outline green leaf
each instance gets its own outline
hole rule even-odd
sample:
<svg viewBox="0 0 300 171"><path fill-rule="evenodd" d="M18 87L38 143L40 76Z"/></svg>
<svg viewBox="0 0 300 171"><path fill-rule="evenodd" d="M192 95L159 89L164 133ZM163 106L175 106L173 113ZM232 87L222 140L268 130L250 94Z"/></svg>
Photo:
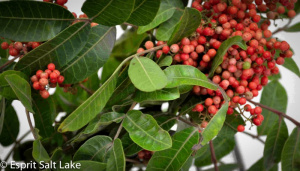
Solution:
<svg viewBox="0 0 300 171"><path fill-rule="evenodd" d="M113 147L111 151L110 156L107 162L107 171L125 171L125 157L123 149L121 140L119 139L115 139L113 143Z"/></svg>
<svg viewBox="0 0 300 171"><path fill-rule="evenodd" d="M82 160L80 161L76 161L74 165L76 166L76 163L80 163L80 169L82 171L95 171L93 170L101 171L105 171L106 169L107 164L105 163L93 161L86 160ZM77 171L79 170L78 168L76 169L67 169L68 171L71 170Z"/></svg>
<svg viewBox="0 0 300 171"><path fill-rule="evenodd" d="M121 24L127 20L130 16L134 8L135 2L134 0L87 0L83 5L81 10L90 18L92 19L92 21L103 25L112 26Z"/></svg>
<svg viewBox="0 0 300 171"><path fill-rule="evenodd" d="M205 145L206 144L218 134L222 127L224 123L226 118L226 114L228 109L228 103L226 103L222 105L222 106L219 110L216 115L214 115L212 119L209 122L206 128L203 130L202 135L203 139L201 143L201 145Z"/></svg>
<svg viewBox="0 0 300 171"><path fill-rule="evenodd" d="M0 95L1 100L0 107L0 113L1 111L0 116L0 136L1 134L3 129L4 121L6 107L5 98L2 98Z"/></svg>
<svg viewBox="0 0 300 171"><path fill-rule="evenodd" d="M199 26L201 22L201 13L197 10L193 8L185 8L184 12L179 22L173 32L168 42L169 45L179 42L183 37L190 36Z"/></svg>
<svg viewBox="0 0 300 171"><path fill-rule="evenodd" d="M135 3L134 8L131 14L129 19L126 21L134 25L141 26L149 24L154 18L155 17L160 6L160 0L135 0Z"/></svg>
<svg viewBox="0 0 300 171"><path fill-rule="evenodd" d="M180 9L184 9L184 5L182 1L183 0L162 0L163 2L168 3L168 4Z"/></svg>
<svg viewBox="0 0 300 171"><path fill-rule="evenodd" d="M218 160L230 153L234 148L235 144L234 137L230 137L226 138L217 136L212 142L214 147L216 158ZM200 148L200 150L198 150L195 156L195 164L197 167L209 165L212 163L211 158L211 153L209 144L206 144L206 145Z"/></svg>
<svg viewBox="0 0 300 171"><path fill-rule="evenodd" d="M125 116L125 114L121 113L114 112L110 112L108 113L102 114L100 118L99 125L99 126L104 125L108 125L112 123L113 122L114 122L118 123L122 121L122 120Z"/></svg>
<svg viewBox="0 0 300 171"><path fill-rule="evenodd" d="M3 50L5 49L0 48L0 56L3 60L3 58L8 58L9 56L9 49ZM7 42L9 45L11 42L11 41L7 39L4 39L0 38L0 46L3 42Z"/></svg>
<svg viewBox="0 0 300 171"><path fill-rule="evenodd" d="M183 15L183 11L176 9L172 17L168 20L160 25L157 30L156 37L158 40L167 41L169 40L174 30L179 22L182 15Z"/></svg>
<svg viewBox="0 0 300 171"><path fill-rule="evenodd" d="M271 168L276 164L280 162L282 150L284 146L284 144L288 138L288 130L286 125L283 119L275 123L274 124L274 125L269 132L265 143L264 152L263 157L264 155L264 166L266 169L267 170Z"/></svg>
<svg viewBox="0 0 300 171"><path fill-rule="evenodd" d="M248 171L267 171L264 167L264 160L263 162L264 158L262 158L260 159L249 168ZM270 171L278 171L278 165L274 165L271 169L267 170Z"/></svg>
<svg viewBox="0 0 300 171"><path fill-rule="evenodd" d="M147 92L137 91L134 96L133 99L133 100L137 102L148 101L165 101L174 100L180 97L180 94L178 88L166 88L168 89L157 90L153 92Z"/></svg>
<svg viewBox="0 0 300 171"><path fill-rule="evenodd" d="M171 88L176 87L182 85L196 85L208 88L214 90L218 89L217 88L217 86L210 82L204 74L198 69L192 66L186 65L172 65L164 70L165 73L168 79L168 82L165 88Z"/></svg>
<svg viewBox="0 0 300 171"><path fill-rule="evenodd" d="M23 1L22 3L15 1L5 2L0 2L0 21L1 25L0 30L0 36L11 40L24 42L35 41L40 42L45 41L51 39L56 36L59 32L65 28L70 25L74 18L71 12L61 6L53 3L49 3L30 1Z"/></svg>
<svg viewBox="0 0 300 171"><path fill-rule="evenodd" d="M172 143L171 138L168 132L159 127L159 126L155 120L152 116L147 114L143 114L142 112L134 110L132 110L127 113L127 115L123 121L123 125L125 129L129 132L130 138L137 144L143 148L150 151L158 151L166 149L171 147Z"/></svg>
<svg viewBox="0 0 300 171"><path fill-rule="evenodd" d="M38 139L34 141L33 144L33 148L32 155L34 159L38 162L42 162L41 161L45 162L49 162L51 160L47 152L43 146L40 140Z"/></svg>
<svg viewBox="0 0 300 171"><path fill-rule="evenodd" d="M99 25L92 28L88 36L88 39L86 44L79 54L71 61L60 70L62 75L65 77L64 83L67 84L75 83L83 80L99 70L105 63L109 57L115 42L116 38L116 27L111 27Z"/></svg>
<svg viewBox="0 0 300 171"><path fill-rule="evenodd" d="M165 87L167 83L167 78L164 73L160 68L155 62L148 58L143 57L139 58L140 57L135 57L135 58L131 60L129 67L128 74L132 82L135 86L138 89L142 91L149 92L156 91L154 90L159 90Z"/></svg>
<svg viewBox="0 0 300 171"><path fill-rule="evenodd" d="M297 23L284 30L286 32L300 32L300 22Z"/></svg>
<svg viewBox="0 0 300 171"><path fill-rule="evenodd" d="M26 80L15 74L11 74L11 75L4 76L6 80L13 90L18 98L25 107L26 109L32 113L35 113L32 108L31 93L31 88L29 84Z"/></svg>
<svg viewBox="0 0 300 171"><path fill-rule="evenodd" d="M1 95L6 98L11 100L16 99L17 99L17 97L13 90L10 86L6 79L5 80L5 76L14 74L18 75L23 78L26 79L28 79L24 73L17 71L11 70L7 70L0 74L0 95Z"/></svg>
<svg viewBox="0 0 300 171"><path fill-rule="evenodd" d="M166 3L162 2L160 5L159 9L156 16L155 17L152 22L144 26L140 26L138 29L138 34L141 34L156 27L160 24L166 21L170 18L171 18L174 13L176 8Z"/></svg>
<svg viewBox="0 0 300 171"><path fill-rule="evenodd" d="M16 64L15 69L23 72L29 75L33 75L37 70L46 68L48 64L52 62L56 65L56 69L60 70L64 66L68 64L73 60L75 56L79 53L84 46L87 40L89 31L90 31L90 27L88 23L79 22L67 28L54 38L41 45L35 49L28 53Z"/></svg>
<svg viewBox="0 0 300 171"><path fill-rule="evenodd" d="M235 111L232 115L228 115L227 114L226 119L222 128L218 135L218 137L225 137L223 138L229 137L233 137L237 132L238 131L236 129L238 125L243 125L244 123L244 121L242 117Z"/></svg>
<svg viewBox="0 0 300 171"><path fill-rule="evenodd" d="M32 104L33 102L33 109L35 113L34 115L35 127L39 129L40 132L38 133L44 138L51 137L54 132L54 128L52 125L54 122L56 115L56 106L53 98L51 97L50 97L47 99L43 99L40 95L36 94L37 95L34 95L32 99L33 99Z"/></svg>
<svg viewBox="0 0 300 171"><path fill-rule="evenodd" d="M117 80L117 76L118 68L115 73L95 92L83 103L64 120L58 128L59 132L73 131L77 130L81 128L94 118L98 114L100 113L105 106L107 102L111 96L115 88Z"/></svg>
<svg viewBox="0 0 300 171"><path fill-rule="evenodd" d="M172 139L173 143L172 148L168 149L154 153L147 166L147 171L166 170L179 170L187 161L193 152L192 147L199 142L199 135L198 130L192 127L191 127L176 133L175 134Z"/></svg>
<svg viewBox="0 0 300 171"><path fill-rule="evenodd" d="M294 128L294 129L284 145L281 157L281 164L282 170L287 171L295 171L300 170L300 128L298 127Z"/></svg>
<svg viewBox="0 0 300 171"><path fill-rule="evenodd" d="M106 162L109 156L110 147L113 145L112 140L110 137L101 135L96 135L98 136L95 136L86 141L77 151L74 155L73 159L74 161L85 160L89 160L101 162Z"/></svg>
<svg viewBox="0 0 300 171"><path fill-rule="evenodd" d="M143 148L139 146L131 140L131 139L128 133L126 133L121 137L123 138L121 138L124 150L125 155L127 156L131 156L136 154L143 149Z"/></svg>
<svg viewBox="0 0 300 171"><path fill-rule="evenodd" d="M234 45L238 45L240 47L245 50L247 49L247 45L246 44L243 40L241 36L234 36L230 38L229 38L223 42L217 51L217 53L213 60L211 68L209 73L209 77L211 77L213 76L215 71L219 65L223 62L223 58L229 48Z"/></svg>
<svg viewBox="0 0 300 171"><path fill-rule="evenodd" d="M286 112L287 104L287 94L283 86L277 81L272 81L265 86L263 90L261 98L260 103L269 107L275 109L284 113ZM258 135L267 135L269 131L270 131L274 124L278 119L278 115L275 114L268 110L264 109L262 111L262 115L264 116L264 120L261 125L257 128Z"/></svg>
<svg viewBox="0 0 300 171"><path fill-rule="evenodd" d="M173 60L172 56L167 56L161 60L158 64L160 67L170 66L172 64Z"/></svg>
<svg viewBox="0 0 300 171"><path fill-rule="evenodd" d="M169 131L176 123L177 122L176 119L169 120L174 116L160 116L155 118L160 127L167 131Z"/></svg>
<svg viewBox="0 0 300 171"><path fill-rule="evenodd" d="M16 113L16 112L12 106L11 103L7 103L5 107L5 113L2 112L1 116L1 120L2 120L2 116L4 116L4 119L2 131L0 134L0 142L2 146L8 146L15 142L17 137L18 137L20 126L17 114Z"/></svg>
<svg viewBox="0 0 300 171"><path fill-rule="evenodd" d="M293 59L291 58L285 58L285 61L283 65L281 65L294 73L299 77L300 77L300 71L297 65Z"/></svg>

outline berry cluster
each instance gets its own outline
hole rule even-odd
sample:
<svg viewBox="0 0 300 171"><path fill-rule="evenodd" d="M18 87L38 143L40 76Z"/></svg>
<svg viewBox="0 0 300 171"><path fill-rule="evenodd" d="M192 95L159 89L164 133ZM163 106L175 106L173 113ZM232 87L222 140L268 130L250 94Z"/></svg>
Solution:
<svg viewBox="0 0 300 171"><path fill-rule="evenodd" d="M68 8L64 5L69 1L67 0L43 0L44 2L55 3L61 6L62 6L67 9Z"/></svg>
<svg viewBox="0 0 300 171"><path fill-rule="evenodd" d="M245 117L247 121L251 121L254 125L259 126L265 118L261 115L262 109L259 107L252 108L246 101L258 96L259 91L268 83L268 76L278 74L279 70L276 64L280 65L284 64L285 59L294 56L287 41L280 41L271 37L272 33L268 28L271 23L269 19L274 19L278 18L280 14L286 13L286 8L288 17L295 17L294 4L297 0L279 0L274 1L266 0L255 0L254 4L252 0L233 0L228 3L223 2L220 0L210 0L203 2L197 0L192 3L192 7L202 12L205 16L200 25L190 37L185 37L179 43L164 47L156 52L156 57L159 58L164 54L169 54L173 56L173 64L181 64L194 66L207 75L210 71L212 62L222 42L233 36L241 36L247 45L247 49L244 50L235 45L229 48L223 58L223 62L215 71L212 81L217 84L226 91L226 93L231 100L229 106L227 114L234 114L234 108L245 105L243 110L240 110L241 115ZM194 86L193 91L195 95L207 97L203 104L196 105L193 111L211 115L212 116L216 114L218 110L224 102L221 92L218 90L214 91L203 87ZM154 47L154 43L148 40L145 44L145 48L149 49ZM262 19L258 12L265 12L268 11L266 19ZM240 124L237 131L244 131L244 126ZM244 112L251 112L249 118L244 115ZM156 47L166 42L158 41ZM202 128L206 127L207 123L204 119ZM143 52L144 48L139 48L136 52Z"/></svg>
<svg viewBox="0 0 300 171"><path fill-rule="evenodd" d="M18 57L19 56L20 58L27 54L27 53L33 49L34 49L41 45L40 44L39 42L29 42L25 43L19 42L13 42L9 44L8 42L4 42L1 44L1 48L5 50L9 49L9 54L12 56Z"/></svg>
<svg viewBox="0 0 300 171"><path fill-rule="evenodd" d="M60 73L58 70L55 70L55 66L53 63L49 63L47 67L48 69L44 70L46 71L38 70L35 76L34 74L31 78L32 85L33 89L41 91L40 92L40 94L42 98L46 99L49 97L49 93L47 90L47 89L56 87L57 83L60 85L63 83L64 79L64 78Z"/></svg>

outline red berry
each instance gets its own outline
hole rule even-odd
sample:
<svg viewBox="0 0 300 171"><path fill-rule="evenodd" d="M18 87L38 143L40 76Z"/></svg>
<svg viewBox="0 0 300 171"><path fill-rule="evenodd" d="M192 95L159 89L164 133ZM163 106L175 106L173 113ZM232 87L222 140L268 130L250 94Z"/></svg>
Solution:
<svg viewBox="0 0 300 171"><path fill-rule="evenodd" d="M41 97L45 99L47 99L50 95L48 91L46 90L41 90L40 93Z"/></svg>
<svg viewBox="0 0 300 171"><path fill-rule="evenodd" d="M14 48L10 48L12 49L9 49L9 53L11 56L15 56L19 55L19 51Z"/></svg>
<svg viewBox="0 0 300 171"><path fill-rule="evenodd" d="M58 84L62 84L64 80L64 77L60 75L61 76L58 76L57 80Z"/></svg>
<svg viewBox="0 0 300 171"><path fill-rule="evenodd" d="M292 18L296 16L296 12L293 10L289 10L288 13L287 13L289 18Z"/></svg>
<svg viewBox="0 0 300 171"><path fill-rule="evenodd" d="M53 72L55 72L59 77L60 73L58 70L57 70L53 70Z"/></svg>
<svg viewBox="0 0 300 171"><path fill-rule="evenodd" d="M184 45L189 45L190 44L190 40L186 37L185 37L181 40L181 44Z"/></svg>
<svg viewBox="0 0 300 171"><path fill-rule="evenodd" d="M217 109L216 106L212 105L208 107L208 111L209 113L214 115L215 114L217 113Z"/></svg>
<svg viewBox="0 0 300 171"><path fill-rule="evenodd" d="M246 128L242 125L238 125L237 130L239 132L243 132L245 129Z"/></svg>
<svg viewBox="0 0 300 171"><path fill-rule="evenodd" d="M154 47L154 45L152 41L147 41L145 44L145 48L148 49L150 49Z"/></svg>
<svg viewBox="0 0 300 171"><path fill-rule="evenodd" d="M55 84L57 83L57 78L52 78L51 80L50 78L50 83Z"/></svg>
<svg viewBox="0 0 300 171"><path fill-rule="evenodd" d="M212 98L207 98L205 101L205 105L207 106L211 106L213 103L213 102Z"/></svg>
<svg viewBox="0 0 300 171"><path fill-rule="evenodd" d="M57 79L58 75L56 72L52 72L50 75L50 79Z"/></svg>
<svg viewBox="0 0 300 171"><path fill-rule="evenodd" d="M206 128L208 124L208 122L207 121L203 121L201 124L201 128Z"/></svg>
<svg viewBox="0 0 300 171"><path fill-rule="evenodd" d="M55 64L51 63L49 64L48 64L47 68L52 71L55 70Z"/></svg>
<svg viewBox="0 0 300 171"><path fill-rule="evenodd" d="M179 47L178 44L173 44L172 46L171 44L170 51L173 53L177 53L179 51Z"/></svg>
<svg viewBox="0 0 300 171"><path fill-rule="evenodd" d="M36 75L39 79L42 72L43 74L43 71L42 70L38 70L36 73Z"/></svg>
<svg viewBox="0 0 300 171"><path fill-rule="evenodd" d="M39 90L40 89L40 85L38 81L34 81L36 82L33 82L33 87L35 90Z"/></svg>
<svg viewBox="0 0 300 171"><path fill-rule="evenodd" d="M9 44L7 42L3 42L1 45L1 48L5 50L9 48Z"/></svg>
<svg viewBox="0 0 300 171"><path fill-rule="evenodd" d="M246 98L243 97L239 99L238 103L241 105L242 105L246 104L246 100L247 102Z"/></svg>
<svg viewBox="0 0 300 171"><path fill-rule="evenodd" d="M48 73L44 72L40 74L40 78L44 78L48 79L48 75L49 77Z"/></svg>
<svg viewBox="0 0 300 171"><path fill-rule="evenodd" d="M169 46L164 46L162 49L162 50L164 54L168 54L170 50Z"/></svg>
<svg viewBox="0 0 300 171"><path fill-rule="evenodd" d="M31 78L31 82L33 82L33 83L38 81L38 77L35 75L34 74Z"/></svg>
<svg viewBox="0 0 300 171"><path fill-rule="evenodd" d="M40 47L40 43L38 42L32 42L32 48L34 49L38 47L39 45Z"/></svg>
<svg viewBox="0 0 300 171"><path fill-rule="evenodd" d="M41 86L45 86L48 85L49 81L48 83L48 79L45 78L41 78L39 81L39 82Z"/></svg>
<svg viewBox="0 0 300 171"><path fill-rule="evenodd" d="M47 72L48 76L52 73L52 71L48 69L46 69L45 72L46 74Z"/></svg>
<svg viewBox="0 0 300 171"><path fill-rule="evenodd" d="M144 49L143 48L139 48L137 51L137 53L140 53L144 51Z"/></svg>
<svg viewBox="0 0 300 171"><path fill-rule="evenodd" d="M257 126L261 125L261 120L257 118L253 118L252 120L253 124L255 124Z"/></svg>
<svg viewBox="0 0 300 171"><path fill-rule="evenodd" d="M254 111L256 115L257 114L261 114L262 112L262 108L260 107L255 107Z"/></svg>
<svg viewBox="0 0 300 171"><path fill-rule="evenodd" d="M163 52L162 50L158 50L156 53L156 57L159 58L160 58Z"/></svg>

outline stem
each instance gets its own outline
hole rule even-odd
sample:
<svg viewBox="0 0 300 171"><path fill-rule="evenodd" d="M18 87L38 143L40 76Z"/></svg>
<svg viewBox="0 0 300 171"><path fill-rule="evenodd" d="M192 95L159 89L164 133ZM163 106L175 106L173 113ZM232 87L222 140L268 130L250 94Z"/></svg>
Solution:
<svg viewBox="0 0 300 171"><path fill-rule="evenodd" d="M297 127L300 127L300 122L297 121L293 118L284 113L277 110L269 107L260 103L255 102L251 100L248 100L249 102L257 106L259 106L272 112L278 115L279 116L281 116L289 120L294 123Z"/></svg>
<svg viewBox="0 0 300 171"><path fill-rule="evenodd" d="M95 92L91 90L86 87L81 83L77 84L89 94L91 95Z"/></svg>
<svg viewBox="0 0 300 171"><path fill-rule="evenodd" d="M194 127L199 128L198 125L184 119L180 117L177 117L177 119L185 123Z"/></svg>
<svg viewBox="0 0 300 171"><path fill-rule="evenodd" d="M13 147L9 152L5 158L4 161L7 161L10 156L13 152L16 147L26 136L30 134L31 130L28 130L24 135L19 138L21 139L18 139L15 143Z"/></svg>
<svg viewBox="0 0 300 171"><path fill-rule="evenodd" d="M35 140L39 138L36 137L35 131L34 133L34 128L31 121L29 113L29 112L26 108L26 114L29 126Z"/></svg>
<svg viewBox="0 0 300 171"><path fill-rule="evenodd" d="M213 144L211 139L209 142L211 154L211 159L214 165L214 167L215 171L219 171L217 164L217 161L214 149Z"/></svg>
<svg viewBox="0 0 300 171"><path fill-rule="evenodd" d="M123 120L120 125L118 129L116 134L115 135L114 140L118 138L118 137L121 132L123 125L123 121L125 120ZM134 102L133 102L129 110L128 111L132 110L136 105L138 103ZM126 117L126 116L125 115L125 117Z"/></svg>
<svg viewBox="0 0 300 171"><path fill-rule="evenodd" d="M14 58L8 61L1 66L0 67L0 71L6 67L7 66L14 62L14 60L15 60L21 56L15 56Z"/></svg>
<svg viewBox="0 0 300 171"><path fill-rule="evenodd" d="M288 28L289 24L290 25L292 21L292 19L289 19L288 23L282 27L280 28L279 28L272 33L273 35L278 33L279 32L283 31Z"/></svg>
<svg viewBox="0 0 300 171"><path fill-rule="evenodd" d="M136 164L142 164L142 163L136 160L132 159L130 159L126 158L126 162L128 162Z"/></svg>

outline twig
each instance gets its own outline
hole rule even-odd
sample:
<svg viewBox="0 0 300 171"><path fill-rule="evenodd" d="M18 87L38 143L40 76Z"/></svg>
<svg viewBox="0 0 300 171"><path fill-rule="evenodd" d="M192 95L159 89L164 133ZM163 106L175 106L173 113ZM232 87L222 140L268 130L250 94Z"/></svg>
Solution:
<svg viewBox="0 0 300 171"><path fill-rule="evenodd" d="M34 128L31 121L29 113L29 112L26 108L26 114L29 126L35 140L39 138L36 137L35 131L34 133Z"/></svg>
<svg viewBox="0 0 300 171"><path fill-rule="evenodd" d="M293 118L284 113L277 110L269 107L265 105L255 102L251 100L248 100L248 101L257 106L259 106L272 112L278 115L279 116L281 116L289 120L294 123L297 127L300 127L300 122L297 121Z"/></svg>
<svg viewBox="0 0 300 171"><path fill-rule="evenodd" d="M280 28L279 28L272 33L274 35L278 33L279 32L283 31L288 28L289 24L290 25L292 21L292 19L289 19L288 23L282 27Z"/></svg>
<svg viewBox="0 0 300 171"><path fill-rule="evenodd" d="M91 95L95 92L91 90L86 87L81 83L78 84L78 85L89 94Z"/></svg>
<svg viewBox="0 0 300 171"><path fill-rule="evenodd" d="M25 134L16 141L13 147L9 152L5 158L4 161L7 161L10 156L13 152L18 144L28 135L30 134L31 130L28 130Z"/></svg>
<svg viewBox="0 0 300 171"><path fill-rule="evenodd" d="M185 123L194 127L199 128L198 125L184 119L180 117L177 117L177 119Z"/></svg>
<svg viewBox="0 0 300 171"><path fill-rule="evenodd" d="M214 165L214 167L215 171L219 171L217 164L217 161L214 149L213 144L211 139L209 142L211 154L211 159Z"/></svg>
<svg viewBox="0 0 300 171"><path fill-rule="evenodd" d="M14 60L15 60L21 56L15 56L14 58L8 61L1 66L0 67L0 71L6 67L7 66L14 62Z"/></svg>
<svg viewBox="0 0 300 171"><path fill-rule="evenodd" d="M118 137L121 132L123 125L123 121L125 120L123 120L120 125L118 129L116 134L115 135L114 140L118 138ZM134 102L133 102L129 110L128 111L132 110L136 105L138 103Z"/></svg>
<svg viewBox="0 0 300 171"><path fill-rule="evenodd" d="M136 160L132 159L130 159L126 158L126 162L128 162L136 164L142 164L142 163Z"/></svg>

